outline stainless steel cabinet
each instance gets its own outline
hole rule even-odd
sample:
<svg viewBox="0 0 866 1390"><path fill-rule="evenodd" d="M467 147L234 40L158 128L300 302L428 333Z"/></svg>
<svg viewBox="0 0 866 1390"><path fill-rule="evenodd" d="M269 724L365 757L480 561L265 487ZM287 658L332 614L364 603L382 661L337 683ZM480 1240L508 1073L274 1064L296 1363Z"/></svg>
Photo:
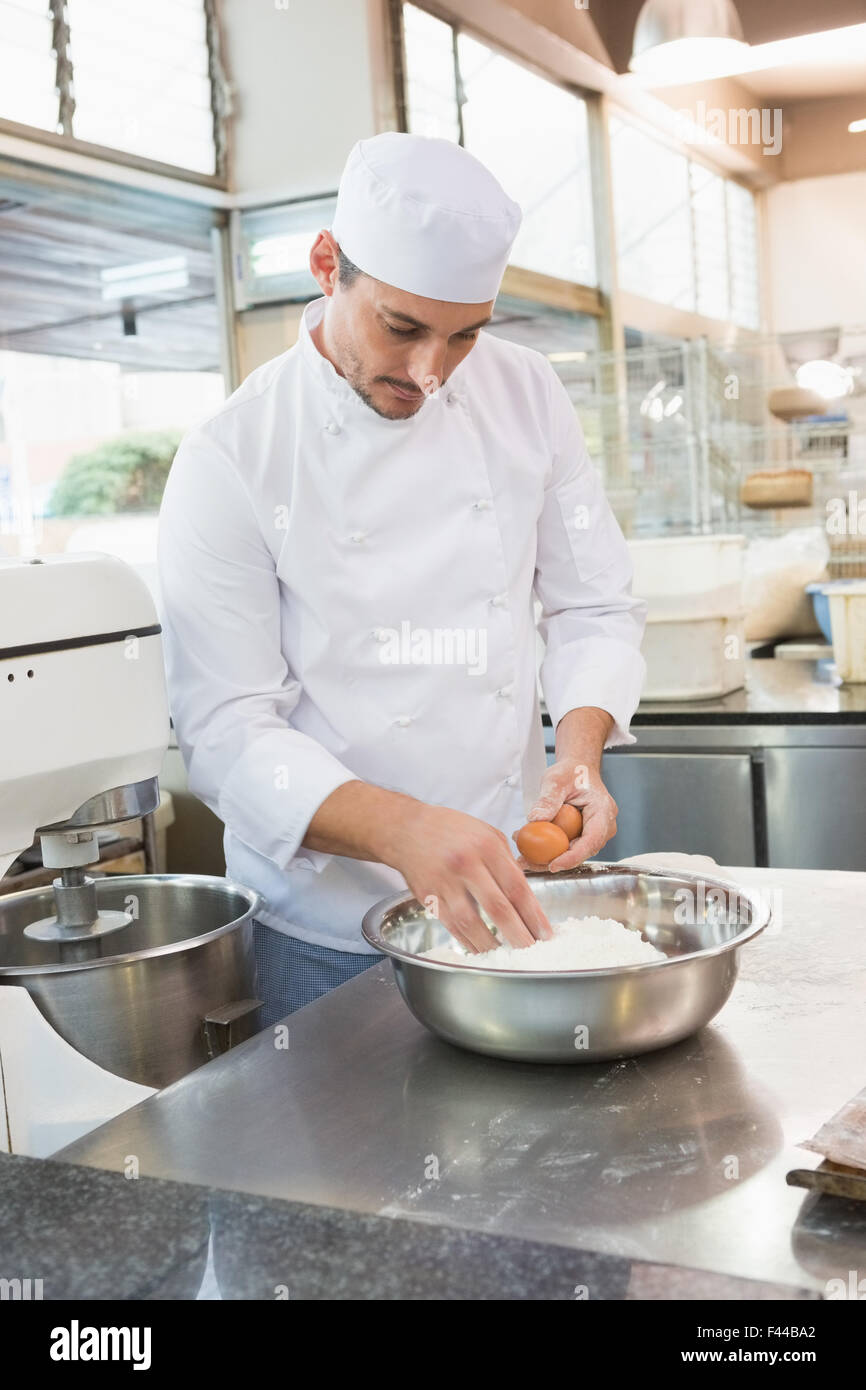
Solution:
<svg viewBox="0 0 866 1390"><path fill-rule="evenodd" d="M771 866L809 869L866 870L866 749L853 747L787 748L764 749L766 792L768 859Z"/></svg>
<svg viewBox="0 0 866 1390"><path fill-rule="evenodd" d="M635 722L632 727L640 743L608 751L603 762L604 779L619 806L618 833L598 857L611 860L641 853L674 852L707 854L723 865L753 865L866 872L866 712L863 720L722 723L711 720L679 724ZM553 730L545 728L548 759L553 758Z"/></svg>
<svg viewBox="0 0 866 1390"><path fill-rule="evenodd" d="M640 853L677 852L709 855L720 864L746 866L755 864L755 845L750 758L748 753L650 753L628 751L606 753L603 764L604 781L619 806L617 834L598 856L610 861Z"/></svg>

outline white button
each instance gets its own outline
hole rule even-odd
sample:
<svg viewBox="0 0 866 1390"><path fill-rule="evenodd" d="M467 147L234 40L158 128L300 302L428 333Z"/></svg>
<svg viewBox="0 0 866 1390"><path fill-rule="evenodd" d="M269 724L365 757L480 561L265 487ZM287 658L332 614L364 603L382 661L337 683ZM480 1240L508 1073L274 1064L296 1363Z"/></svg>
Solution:
<svg viewBox="0 0 866 1390"><path fill-rule="evenodd" d="M483 510L490 509L492 505L491 500L483 498L476 500L473 504L473 508L477 510Z"/></svg>
<svg viewBox="0 0 866 1390"><path fill-rule="evenodd" d="M336 435L340 433L340 427L333 421L329 421L325 427L327 432L333 435Z"/></svg>
<svg viewBox="0 0 866 1390"><path fill-rule="evenodd" d="M508 596L507 593L503 593L494 596L491 600L491 604L494 606L501 607L506 605Z"/></svg>
<svg viewBox="0 0 866 1390"><path fill-rule="evenodd" d="M516 775L512 775L505 779L507 785L512 787L518 784L518 778Z"/></svg>
<svg viewBox="0 0 866 1390"><path fill-rule="evenodd" d="M396 721L399 726L404 728L410 725L412 719L408 716L401 716Z"/></svg>
<svg viewBox="0 0 866 1390"><path fill-rule="evenodd" d="M359 531L351 534L349 538L352 543L362 543L367 537L367 532Z"/></svg>
<svg viewBox="0 0 866 1390"><path fill-rule="evenodd" d="M511 698L513 691L513 686L506 686L498 689L496 693L497 697L505 699Z"/></svg>

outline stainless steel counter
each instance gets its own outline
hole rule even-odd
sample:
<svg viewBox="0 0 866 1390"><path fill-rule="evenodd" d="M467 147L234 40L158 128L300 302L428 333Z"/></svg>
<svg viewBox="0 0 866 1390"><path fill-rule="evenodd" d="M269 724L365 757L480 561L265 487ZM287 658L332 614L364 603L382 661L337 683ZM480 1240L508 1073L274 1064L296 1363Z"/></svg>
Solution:
<svg viewBox="0 0 866 1390"><path fill-rule="evenodd" d="M843 685L832 662L824 660L750 656L746 663L746 681L744 687L716 699L692 701L642 701L632 722L635 729L675 723L699 724L822 723L864 725L866 721L866 684Z"/></svg>
<svg viewBox="0 0 866 1390"><path fill-rule="evenodd" d="M795 1147L863 1086L866 1046L866 875L766 870L727 870L752 886L777 895L783 921L742 952L741 976L725 1009L701 1035L660 1053L590 1067L509 1064L458 1051L428 1035L403 1006L387 964L378 965L287 1020L287 1048L278 1029L265 1032L61 1152L64 1161L120 1171L136 1155L142 1174L444 1225L513 1235L634 1258L823 1290L828 1277L866 1276L866 1205L804 1194L784 1183L789 1168L818 1165L818 1156Z"/></svg>
<svg viewBox="0 0 866 1390"><path fill-rule="evenodd" d="M742 865L863 872L866 868L866 800L861 793L866 780L866 684L842 686L831 662L751 657L746 664L746 686L716 701L641 702L630 725L638 742L606 751L602 776L620 808L617 836L605 847L605 857L615 859L672 848ZM810 817L809 835L802 834L805 801L822 811ZM545 742L549 762L553 757L554 733L545 714Z"/></svg>
<svg viewBox="0 0 866 1390"><path fill-rule="evenodd" d="M716 727L729 738L735 728L737 742L754 740L787 743L812 743L818 727L820 741L863 744L866 728L866 683L843 685L832 662L806 656L795 658L749 656L745 664L745 685L720 698L672 701L641 701L630 725L642 745L650 738L684 730L691 730L689 737L706 738ZM553 747L553 733L543 700L542 709L548 747ZM760 734L752 736L753 725L760 727Z"/></svg>

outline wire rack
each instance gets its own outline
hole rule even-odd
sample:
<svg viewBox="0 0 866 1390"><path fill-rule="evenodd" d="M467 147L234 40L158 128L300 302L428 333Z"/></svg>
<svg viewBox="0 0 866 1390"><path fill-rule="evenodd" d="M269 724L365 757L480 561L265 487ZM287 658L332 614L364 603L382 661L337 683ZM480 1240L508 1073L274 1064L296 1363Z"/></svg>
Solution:
<svg viewBox="0 0 866 1390"><path fill-rule="evenodd" d="M773 388L793 384L793 374L782 338L765 337L723 348L704 339L631 348L622 353L554 354L554 364L580 415L590 454L599 467L614 509L627 535L695 534L734 530L749 534L769 534L794 527L819 525L827 529L833 567L841 574L866 573L866 459L866 395L847 396L831 414L787 424L771 415L766 402ZM743 500L743 484L754 473L770 471L777 476L790 470L806 472L809 496L798 505L752 507Z"/></svg>

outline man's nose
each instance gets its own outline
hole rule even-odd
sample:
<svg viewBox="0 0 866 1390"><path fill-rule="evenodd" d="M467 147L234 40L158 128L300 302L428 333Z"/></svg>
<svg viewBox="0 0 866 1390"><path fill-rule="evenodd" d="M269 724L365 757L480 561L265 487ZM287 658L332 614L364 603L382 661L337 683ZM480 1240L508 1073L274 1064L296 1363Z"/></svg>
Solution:
<svg viewBox="0 0 866 1390"><path fill-rule="evenodd" d="M409 362L409 376L422 391L431 387L430 377L435 378L435 390L441 384L444 377L447 343L419 345Z"/></svg>

